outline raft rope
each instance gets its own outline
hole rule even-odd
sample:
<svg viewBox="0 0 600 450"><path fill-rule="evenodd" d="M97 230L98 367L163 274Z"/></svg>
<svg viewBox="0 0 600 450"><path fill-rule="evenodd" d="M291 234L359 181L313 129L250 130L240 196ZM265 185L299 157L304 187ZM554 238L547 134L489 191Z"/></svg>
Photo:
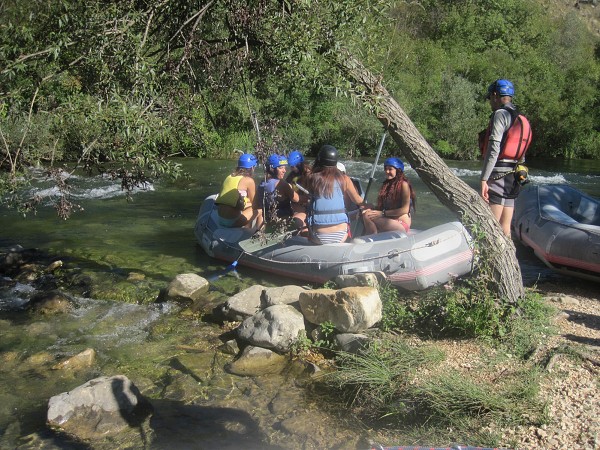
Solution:
<svg viewBox="0 0 600 450"><path fill-rule="evenodd" d="M279 264L315 264L320 266L324 264L331 265L331 266L349 263L357 263L395 257L407 252L432 247L452 238L452 236L444 239L435 239L421 246L400 251L401 250L393 250L384 255L379 255L371 257L350 261L349 260L343 261L279 261L275 259L268 258L251 253L232 245L225 241L221 241L229 248L241 252L235 262L236 263L245 255L249 255L260 260L271 262L276 262Z"/></svg>

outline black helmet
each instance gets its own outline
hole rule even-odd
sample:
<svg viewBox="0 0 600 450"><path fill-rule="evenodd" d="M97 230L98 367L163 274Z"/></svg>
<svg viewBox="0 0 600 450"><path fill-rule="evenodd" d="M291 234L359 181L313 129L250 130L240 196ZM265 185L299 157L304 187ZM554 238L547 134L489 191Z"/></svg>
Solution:
<svg viewBox="0 0 600 450"><path fill-rule="evenodd" d="M336 166L338 159L338 152L336 148L330 145L324 145L320 150L315 161L317 166Z"/></svg>

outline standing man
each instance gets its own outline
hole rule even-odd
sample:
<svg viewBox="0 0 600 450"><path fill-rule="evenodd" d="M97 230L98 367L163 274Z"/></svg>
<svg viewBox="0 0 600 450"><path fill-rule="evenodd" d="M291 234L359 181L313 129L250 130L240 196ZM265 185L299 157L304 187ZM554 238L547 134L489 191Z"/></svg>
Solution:
<svg viewBox="0 0 600 450"><path fill-rule="evenodd" d="M493 214L499 222L505 234L510 237L510 228L514 210L515 200L519 193L521 186L516 174L516 166L524 162L526 152L531 140L531 131L529 123L525 117L518 112L512 101L514 94L514 85L507 79L497 79L488 88L486 99L490 102L492 113L488 127L480 135L479 143L483 158L483 167L481 175L481 195L485 201L489 203Z"/></svg>

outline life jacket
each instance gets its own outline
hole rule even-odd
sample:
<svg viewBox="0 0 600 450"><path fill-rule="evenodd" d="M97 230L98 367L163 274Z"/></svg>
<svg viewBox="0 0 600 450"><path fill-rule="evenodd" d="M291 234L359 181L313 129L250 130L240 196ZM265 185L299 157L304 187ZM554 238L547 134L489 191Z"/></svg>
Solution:
<svg viewBox="0 0 600 450"><path fill-rule="evenodd" d="M246 208L249 204L249 200L245 193L239 191L238 188L240 182L243 177L242 175L237 175L235 176L229 175L224 181L220 192L215 202L217 204L230 206L242 210Z"/></svg>
<svg viewBox="0 0 600 450"><path fill-rule="evenodd" d="M335 225L349 222L344 203L344 197L343 192L338 181L334 181L333 194L331 198L312 196L307 211L307 223L310 227L314 225L319 226Z"/></svg>
<svg viewBox="0 0 600 450"><path fill-rule="evenodd" d="M276 178L270 178L270 179L261 183L259 187L259 196L262 202L262 205L267 215L268 214L274 211L278 217L293 216L293 211L291 207L291 203L290 199L279 196L276 189L280 180Z"/></svg>
<svg viewBox="0 0 600 450"><path fill-rule="evenodd" d="M532 133L529 121L524 115L520 114L516 108L512 105L503 105L501 108L509 112L511 117L511 123L508 129L503 135L500 145L500 153L498 156L498 161L505 159L519 161L523 158L531 143L532 137ZM482 156L484 155L487 149L491 132L494 112L492 114L487 129L480 133L479 138L479 145Z"/></svg>

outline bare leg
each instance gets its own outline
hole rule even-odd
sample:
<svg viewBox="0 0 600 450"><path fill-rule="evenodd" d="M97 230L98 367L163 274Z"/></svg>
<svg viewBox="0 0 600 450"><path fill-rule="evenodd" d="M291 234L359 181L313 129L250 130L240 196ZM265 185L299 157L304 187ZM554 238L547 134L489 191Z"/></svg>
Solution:
<svg viewBox="0 0 600 450"><path fill-rule="evenodd" d="M362 215L364 226L364 234L366 235L373 234L377 233L377 228L374 222L368 216L368 215L363 213Z"/></svg>
<svg viewBox="0 0 600 450"><path fill-rule="evenodd" d="M399 231L405 232L405 228L398 220L390 218L384 217L380 217L373 220L376 226L376 227L379 232L401 230ZM410 221L410 220L407 216L407 220ZM407 223L410 225L410 222Z"/></svg>
<svg viewBox="0 0 600 450"><path fill-rule="evenodd" d="M508 207L501 205L494 204L490 204L490 207L493 214L499 222L502 228L505 235L509 237L511 236L511 232L510 228L513 215L514 211L514 207Z"/></svg>

